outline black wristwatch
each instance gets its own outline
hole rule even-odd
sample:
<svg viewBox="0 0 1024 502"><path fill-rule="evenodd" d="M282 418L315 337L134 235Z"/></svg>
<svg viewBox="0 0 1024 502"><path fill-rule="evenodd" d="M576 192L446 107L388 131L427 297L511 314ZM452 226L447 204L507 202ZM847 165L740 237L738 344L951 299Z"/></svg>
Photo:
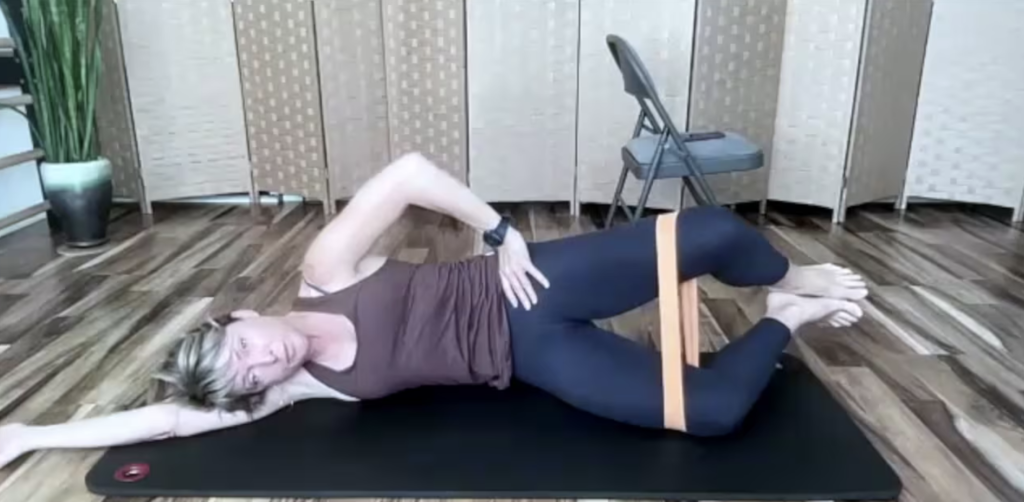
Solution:
<svg viewBox="0 0 1024 502"><path fill-rule="evenodd" d="M497 248L503 244L507 231L511 223L511 219L507 216L502 216L498 225L494 228L483 233L483 241L489 246L493 248Z"/></svg>

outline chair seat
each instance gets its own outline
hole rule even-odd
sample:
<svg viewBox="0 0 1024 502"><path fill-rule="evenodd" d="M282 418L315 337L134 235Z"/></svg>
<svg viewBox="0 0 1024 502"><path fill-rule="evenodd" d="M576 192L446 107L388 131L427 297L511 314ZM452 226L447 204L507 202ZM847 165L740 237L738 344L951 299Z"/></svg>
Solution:
<svg viewBox="0 0 1024 502"><path fill-rule="evenodd" d="M752 170L762 167L764 160L763 152L757 145L738 134L725 132L725 136L720 138L685 142L686 147L699 168L705 175ZM623 160L636 178L645 179L651 166L658 142L658 136L643 135L630 140L622 150ZM689 172L680 153L669 139L654 179L677 178L689 176Z"/></svg>

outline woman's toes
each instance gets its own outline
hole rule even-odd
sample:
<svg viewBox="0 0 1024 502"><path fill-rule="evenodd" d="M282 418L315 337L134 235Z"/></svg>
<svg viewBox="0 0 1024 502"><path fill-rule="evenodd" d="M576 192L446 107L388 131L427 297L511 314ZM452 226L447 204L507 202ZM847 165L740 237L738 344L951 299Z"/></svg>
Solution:
<svg viewBox="0 0 1024 502"><path fill-rule="evenodd" d="M845 286L851 287L855 287L859 286L862 287L866 285L866 281L864 280L862 276L855 274L848 274L850 275L845 275L840 278L839 282Z"/></svg>
<svg viewBox="0 0 1024 502"><path fill-rule="evenodd" d="M852 326L858 319L851 314L843 312L839 315L838 319L842 327L847 327Z"/></svg>
<svg viewBox="0 0 1024 502"><path fill-rule="evenodd" d="M799 266L788 276L770 289L806 296L812 296L854 301L862 299L867 296L867 284L863 277L847 268L830 263L826 264Z"/></svg>
<svg viewBox="0 0 1024 502"><path fill-rule="evenodd" d="M826 324L828 327L835 328L843 328L851 326L853 323L849 319L845 319L840 317L834 317L830 318Z"/></svg>

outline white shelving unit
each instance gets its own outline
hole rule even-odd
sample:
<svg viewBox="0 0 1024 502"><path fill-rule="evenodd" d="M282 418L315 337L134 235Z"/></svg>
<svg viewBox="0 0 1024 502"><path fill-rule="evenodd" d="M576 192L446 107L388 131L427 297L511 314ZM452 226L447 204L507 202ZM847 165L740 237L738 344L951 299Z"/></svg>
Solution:
<svg viewBox="0 0 1024 502"><path fill-rule="evenodd" d="M43 158L43 151L33 147L28 125L21 115L4 107L24 107L32 104L31 96L24 94L21 88L14 86L0 87L0 237L42 217L49 207L43 196L37 166L38 161ZM15 47L5 22L0 22L0 58L14 58Z"/></svg>

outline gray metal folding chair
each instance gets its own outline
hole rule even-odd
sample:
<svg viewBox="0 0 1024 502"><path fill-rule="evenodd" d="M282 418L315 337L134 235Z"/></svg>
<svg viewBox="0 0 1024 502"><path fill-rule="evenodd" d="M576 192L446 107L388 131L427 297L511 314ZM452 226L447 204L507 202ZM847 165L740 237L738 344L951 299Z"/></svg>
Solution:
<svg viewBox="0 0 1024 502"><path fill-rule="evenodd" d="M606 42L623 79L625 92L633 96L640 106L640 112L631 138L621 150L623 166L605 225L611 226L614 216L620 205L632 222L641 217L655 180L680 178L699 205L718 205L717 201L704 175L752 170L762 167L764 162L763 152L760 147L739 134L717 131L680 133L661 102L649 73L630 44L617 35L607 35ZM644 183L635 211L631 211L622 195L629 172Z"/></svg>

